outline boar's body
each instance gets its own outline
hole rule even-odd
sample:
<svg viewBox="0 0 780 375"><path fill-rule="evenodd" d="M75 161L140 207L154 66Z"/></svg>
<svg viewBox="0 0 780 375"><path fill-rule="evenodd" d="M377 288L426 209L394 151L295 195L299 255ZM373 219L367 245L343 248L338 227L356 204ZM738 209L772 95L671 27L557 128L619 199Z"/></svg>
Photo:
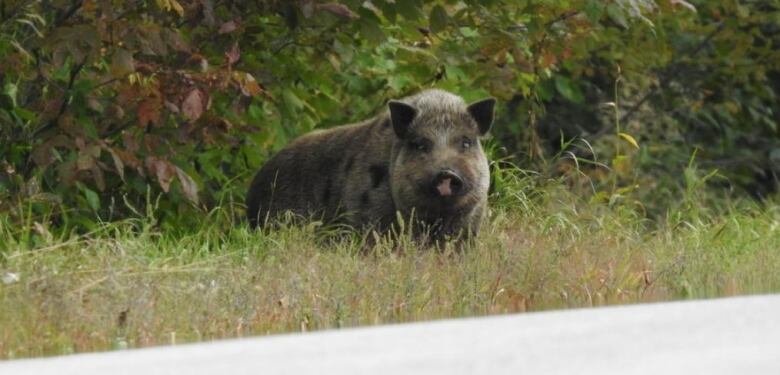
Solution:
<svg viewBox="0 0 780 375"><path fill-rule="evenodd" d="M250 224L254 226L273 219L280 213L287 210L299 215L322 216L326 221L343 220L352 224L387 223L392 220L395 211L388 182L388 167L392 143L385 140L393 135L387 119L377 118L365 122L310 133L295 140L268 161L254 178L247 197L247 206Z"/></svg>
<svg viewBox="0 0 780 375"><path fill-rule="evenodd" d="M479 137L487 132L492 121L494 100L488 99L467 106L460 97L440 90L429 90L398 101L391 101L387 112L361 123L312 132L295 140L268 161L255 176L247 196L247 213L250 225L257 226L273 220L281 213L288 210L299 215L321 217L328 222L341 221L356 227L370 227L380 230L387 230L400 216L428 226L438 236L476 233L486 208L489 179L488 163L479 143Z"/></svg>

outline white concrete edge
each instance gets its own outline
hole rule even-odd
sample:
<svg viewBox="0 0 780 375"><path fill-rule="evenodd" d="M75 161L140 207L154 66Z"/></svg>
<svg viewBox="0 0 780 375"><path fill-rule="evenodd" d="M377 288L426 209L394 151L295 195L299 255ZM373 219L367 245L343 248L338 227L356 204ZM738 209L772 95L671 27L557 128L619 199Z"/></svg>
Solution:
<svg viewBox="0 0 780 375"><path fill-rule="evenodd" d="M456 319L270 336L57 357L0 362L0 374L197 374L228 372L232 374L280 373L514 373L529 371L537 373L697 373L763 373L780 374L780 295L759 295L718 299L617 306Z"/></svg>

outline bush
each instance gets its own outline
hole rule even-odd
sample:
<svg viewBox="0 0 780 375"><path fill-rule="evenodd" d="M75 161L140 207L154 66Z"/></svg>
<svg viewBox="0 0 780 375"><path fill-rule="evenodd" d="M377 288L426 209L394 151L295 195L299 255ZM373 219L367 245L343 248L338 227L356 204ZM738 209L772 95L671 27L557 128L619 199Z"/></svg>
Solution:
<svg viewBox="0 0 780 375"><path fill-rule="evenodd" d="M494 133L495 155L547 175L563 175L597 200L639 202L650 213L661 213L684 188L683 170L717 168L726 179L711 179L708 188L724 187L764 197L775 190L776 159L780 158L777 136L778 31L779 2L688 2L680 0L461 1L381 0L371 2L158 0L152 2L8 1L0 5L0 155L0 208L16 220L49 220L66 227L89 228L95 223L136 215L155 203L162 223L186 219L193 210L204 211L241 197L252 172L272 153L294 137L312 129L359 120L382 109L384 101L434 86L454 91L471 100L490 93L505 103Z"/></svg>

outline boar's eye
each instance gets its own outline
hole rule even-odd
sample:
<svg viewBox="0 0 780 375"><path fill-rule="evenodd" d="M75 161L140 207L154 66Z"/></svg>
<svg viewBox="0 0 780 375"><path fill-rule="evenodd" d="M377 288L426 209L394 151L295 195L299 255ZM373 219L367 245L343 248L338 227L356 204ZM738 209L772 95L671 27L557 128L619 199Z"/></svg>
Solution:
<svg viewBox="0 0 780 375"><path fill-rule="evenodd" d="M465 136L462 140L462 148L465 150L467 150L471 148L472 144L472 140L466 137Z"/></svg>
<svg viewBox="0 0 780 375"><path fill-rule="evenodd" d="M420 152L426 152L430 149L429 144L430 143L425 140L417 139L419 140L413 140L409 142L409 147L413 150Z"/></svg>

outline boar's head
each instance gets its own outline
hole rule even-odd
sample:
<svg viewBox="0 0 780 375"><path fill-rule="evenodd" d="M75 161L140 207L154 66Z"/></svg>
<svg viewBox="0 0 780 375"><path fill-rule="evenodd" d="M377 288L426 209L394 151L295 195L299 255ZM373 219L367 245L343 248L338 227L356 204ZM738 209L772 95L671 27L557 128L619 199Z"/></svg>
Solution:
<svg viewBox="0 0 780 375"><path fill-rule="evenodd" d="M396 138L393 149L390 172L392 194L397 209L403 214L413 214L417 218L429 223L454 220L466 215L485 202L489 186L489 175L488 162L480 143L480 138L487 133L492 125L495 99L489 98L466 105L460 97L438 90L433 90L399 101L389 101L390 118Z"/></svg>

